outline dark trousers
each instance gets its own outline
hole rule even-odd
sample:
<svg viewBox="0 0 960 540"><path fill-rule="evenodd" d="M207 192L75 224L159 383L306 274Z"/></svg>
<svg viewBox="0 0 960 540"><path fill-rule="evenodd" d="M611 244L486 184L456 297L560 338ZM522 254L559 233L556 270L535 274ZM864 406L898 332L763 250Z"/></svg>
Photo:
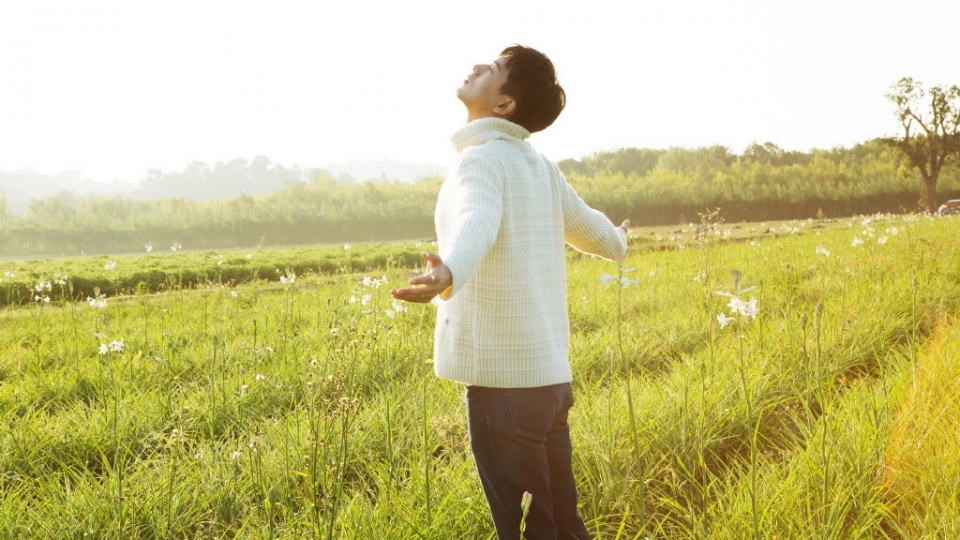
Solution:
<svg viewBox="0 0 960 540"><path fill-rule="evenodd" d="M478 471L500 540L518 540L522 513L521 500L525 490L533 495L531 508L526 520L525 538L529 540L581 539L588 540L589 536L582 519L577 510L577 494L571 466L572 450L567 419L573 399L570 383L542 387L513 389L467 386L467 398L469 435Z"/></svg>

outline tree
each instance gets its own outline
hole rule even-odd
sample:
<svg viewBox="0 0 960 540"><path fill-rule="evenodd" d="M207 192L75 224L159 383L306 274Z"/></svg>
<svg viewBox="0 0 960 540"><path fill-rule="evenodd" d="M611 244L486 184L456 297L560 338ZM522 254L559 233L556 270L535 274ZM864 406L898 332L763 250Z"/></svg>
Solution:
<svg viewBox="0 0 960 540"><path fill-rule="evenodd" d="M932 214L938 207L936 188L939 175L946 162L960 158L960 86L934 86L927 90L918 82L906 76L892 86L890 93L886 95L897 107L896 115L904 130L904 136L884 139L886 143L900 150L911 166L918 169L924 184L926 206Z"/></svg>

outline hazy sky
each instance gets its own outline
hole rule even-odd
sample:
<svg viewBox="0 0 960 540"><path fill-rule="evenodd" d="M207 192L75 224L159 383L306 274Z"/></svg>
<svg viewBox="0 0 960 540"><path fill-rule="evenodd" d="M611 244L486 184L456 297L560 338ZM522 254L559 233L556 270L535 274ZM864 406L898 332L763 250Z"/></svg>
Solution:
<svg viewBox="0 0 960 540"><path fill-rule="evenodd" d="M883 95L903 75L931 84L960 84L960 0L701 0L556 2L515 0L451 1L168 1L163 2L0 0L0 170L34 169L46 173L80 169L93 179L138 181L151 168L182 170L189 161L213 162L264 155L286 166L314 167L357 159L390 159L446 165L455 157L448 136L466 120L455 92L473 64L492 61L503 48L516 42L541 49L553 59L568 95L568 107L552 127L530 139L547 156L557 160L625 146L650 147L725 145L739 153L748 143L771 141L786 149L806 150L852 144L897 131L891 105Z"/></svg>

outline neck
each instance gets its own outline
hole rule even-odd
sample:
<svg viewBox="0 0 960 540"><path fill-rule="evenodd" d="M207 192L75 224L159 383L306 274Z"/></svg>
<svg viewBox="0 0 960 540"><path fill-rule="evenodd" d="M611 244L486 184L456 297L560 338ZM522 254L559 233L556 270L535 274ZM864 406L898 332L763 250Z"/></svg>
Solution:
<svg viewBox="0 0 960 540"><path fill-rule="evenodd" d="M500 117L490 111L485 111L467 108L467 118L466 122L468 123L485 118L498 118Z"/></svg>

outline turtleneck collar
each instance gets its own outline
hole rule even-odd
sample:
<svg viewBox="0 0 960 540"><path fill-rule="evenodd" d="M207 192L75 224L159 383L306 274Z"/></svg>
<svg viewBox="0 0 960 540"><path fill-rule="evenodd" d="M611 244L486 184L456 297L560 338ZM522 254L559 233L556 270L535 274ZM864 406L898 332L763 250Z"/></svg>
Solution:
<svg viewBox="0 0 960 540"><path fill-rule="evenodd" d="M517 124L501 118L489 117L473 121L462 127L454 133L451 139L457 151L461 152L468 147L482 144L497 139L506 139L513 138L523 140L527 139L530 135L529 131Z"/></svg>

